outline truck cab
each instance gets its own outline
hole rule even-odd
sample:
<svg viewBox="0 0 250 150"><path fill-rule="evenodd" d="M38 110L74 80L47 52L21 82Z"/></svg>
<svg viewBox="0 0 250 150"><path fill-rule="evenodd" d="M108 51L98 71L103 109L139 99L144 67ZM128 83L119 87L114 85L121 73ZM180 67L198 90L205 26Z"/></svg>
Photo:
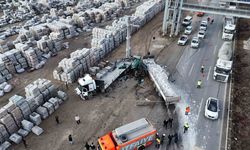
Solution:
<svg viewBox="0 0 250 150"><path fill-rule="evenodd" d="M225 16L223 26L222 39L225 40L231 40L229 41L233 40L234 35L236 27L234 19L234 17L230 16Z"/></svg>
<svg viewBox="0 0 250 150"><path fill-rule="evenodd" d="M223 30L222 39L225 40L232 40L234 36L236 26L233 24L226 24L226 25Z"/></svg>
<svg viewBox="0 0 250 150"><path fill-rule="evenodd" d="M227 82L229 78L232 68L232 64L233 62L228 60L218 59L216 63L216 66L214 68L214 74L213 76L214 80L222 82Z"/></svg>
<svg viewBox="0 0 250 150"><path fill-rule="evenodd" d="M155 139L156 130L153 126L147 119L143 118L127 124L117 128L109 133L99 138L98 141L99 146L98 146L100 150L139 150L141 146L142 147L146 147L152 144L154 139Z"/></svg>

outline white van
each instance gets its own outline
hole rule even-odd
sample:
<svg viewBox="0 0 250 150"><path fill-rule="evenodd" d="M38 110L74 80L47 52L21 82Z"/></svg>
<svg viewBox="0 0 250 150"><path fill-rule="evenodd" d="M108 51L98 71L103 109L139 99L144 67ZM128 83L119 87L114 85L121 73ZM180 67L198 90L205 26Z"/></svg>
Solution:
<svg viewBox="0 0 250 150"><path fill-rule="evenodd" d="M182 24L182 25L187 26L191 25L192 21L192 16L186 16L183 21Z"/></svg>

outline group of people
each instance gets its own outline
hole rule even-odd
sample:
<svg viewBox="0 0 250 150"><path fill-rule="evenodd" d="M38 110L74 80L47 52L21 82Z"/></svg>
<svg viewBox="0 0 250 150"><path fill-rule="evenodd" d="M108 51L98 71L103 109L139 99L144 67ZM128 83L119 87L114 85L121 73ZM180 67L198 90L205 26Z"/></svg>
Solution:
<svg viewBox="0 0 250 150"><path fill-rule="evenodd" d="M158 150L160 147L160 146L164 144L165 139L166 135L164 134L163 133L161 137L160 138L159 133L156 133L156 139L155 137L156 145L155 146ZM174 138L174 143L177 144L179 139L178 134L176 133L172 135L170 133L168 136L168 145L172 145L171 144Z"/></svg>
<svg viewBox="0 0 250 150"><path fill-rule="evenodd" d="M96 150L96 147L93 142L90 144L87 142L86 142L84 147L85 147L86 150ZM71 134L68 136L68 140L70 144L73 144L73 138Z"/></svg>
<svg viewBox="0 0 250 150"><path fill-rule="evenodd" d="M209 23L213 24L214 20L213 18L207 17L207 19L208 23L211 19L211 22Z"/></svg>

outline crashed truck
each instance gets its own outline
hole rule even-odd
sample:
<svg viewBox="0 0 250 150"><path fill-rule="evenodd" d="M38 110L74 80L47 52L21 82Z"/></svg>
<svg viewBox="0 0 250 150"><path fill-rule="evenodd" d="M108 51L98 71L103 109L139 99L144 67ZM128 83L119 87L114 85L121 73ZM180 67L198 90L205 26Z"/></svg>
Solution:
<svg viewBox="0 0 250 150"><path fill-rule="evenodd" d="M92 74L92 76L89 74L85 74L85 76L81 78L78 79L78 83L79 85L75 90L76 94L78 95L84 100L88 99L88 97L98 92L106 92L106 91L110 85L130 67L132 63L130 60L125 59L123 60L117 60L116 62L108 64L108 65L104 67L100 70L98 69L97 73Z"/></svg>
<svg viewBox="0 0 250 150"><path fill-rule="evenodd" d="M144 59L143 62L147 67L147 70L150 77L154 84L155 89L158 94L158 96L162 97L163 101L164 100L167 107L172 104L175 104L180 101L180 96L177 95L172 86L169 79L169 74L164 68L157 64L155 62L153 58L149 59Z"/></svg>
<svg viewBox="0 0 250 150"><path fill-rule="evenodd" d="M180 99L172 88L171 84L168 79L169 75L160 65L156 64L153 58L147 59L136 58L133 60L128 60L119 61L114 65L111 67L106 67L94 76L89 76L91 75L87 74L82 78L79 78L78 81L79 86L75 89L76 93L84 100L88 98L91 95L97 92L105 92L108 87L122 74L126 71L130 69L135 69L137 73L138 71L139 70L134 68L140 68L139 66L145 70L146 70L154 84L156 92L157 92L160 97L162 97L165 102L166 106L177 103Z"/></svg>
<svg viewBox="0 0 250 150"><path fill-rule="evenodd" d="M129 123L117 128L103 136L101 136L98 140L98 149L103 150L144 150L145 148L153 143L157 131L156 130L153 126L147 119L143 118L130 123Z"/></svg>
<svg viewBox="0 0 250 150"><path fill-rule="evenodd" d="M213 76L214 80L222 82L227 82L229 78L232 68L233 61L232 60L233 50L232 46L232 42L224 42L219 50L218 54L218 58L216 64L214 68L214 74Z"/></svg>

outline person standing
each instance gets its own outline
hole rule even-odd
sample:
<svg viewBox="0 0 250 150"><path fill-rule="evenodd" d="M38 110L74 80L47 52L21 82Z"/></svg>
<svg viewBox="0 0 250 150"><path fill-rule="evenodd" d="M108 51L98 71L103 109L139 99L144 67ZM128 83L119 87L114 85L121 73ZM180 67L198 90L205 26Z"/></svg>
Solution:
<svg viewBox="0 0 250 150"><path fill-rule="evenodd" d="M85 148L86 150L90 150L90 144L89 146L88 142L85 143Z"/></svg>
<svg viewBox="0 0 250 150"><path fill-rule="evenodd" d="M203 64L201 67L201 70L200 70L203 75L204 71L205 68Z"/></svg>
<svg viewBox="0 0 250 150"><path fill-rule="evenodd" d="M23 137L22 141L23 143L25 148L29 147L28 146L25 139Z"/></svg>
<svg viewBox="0 0 250 150"><path fill-rule="evenodd" d="M162 135L161 140L161 144L163 144L165 139L165 136L167 135L163 134Z"/></svg>
<svg viewBox="0 0 250 150"><path fill-rule="evenodd" d="M171 129L172 127L173 118L169 118L169 121L168 119L170 126Z"/></svg>
<svg viewBox="0 0 250 150"><path fill-rule="evenodd" d="M96 148L96 147L93 142L92 142L90 146L91 150L95 150Z"/></svg>
<svg viewBox="0 0 250 150"><path fill-rule="evenodd" d="M185 123L184 126L184 133L188 131L189 126L188 123Z"/></svg>
<svg viewBox="0 0 250 150"><path fill-rule="evenodd" d="M176 132L174 135L174 140L175 144L177 144L179 139L178 138L178 134Z"/></svg>
<svg viewBox="0 0 250 150"><path fill-rule="evenodd" d="M169 139L168 145L170 145L172 140L173 136L169 134L168 137L168 141Z"/></svg>
<svg viewBox="0 0 250 150"><path fill-rule="evenodd" d="M164 120L163 123L165 128L167 129L168 124L168 120Z"/></svg>
<svg viewBox="0 0 250 150"><path fill-rule="evenodd" d="M77 123L79 125L81 123L80 118L77 114L75 117L76 124Z"/></svg>
<svg viewBox="0 0 250 150"><path fill-rule="evenodd" d="M59 121L59 117L57 116L55 116L55 120L57 124L61 123Z"/></svg>
<svg viewBox="0 0 250 150"><path fill-rule="evenodd" d="M201 88L202 82L201 80L198 80L197 84L197 88Z"/></svg>
<svg viewBox="0 0 250 150"><path fill-rule="evenodd" d="M70 144L73 144L73 139L71 133L68 137L68 140Z"/></svg>
<svg viewBox="0 0 250 150"><path fill-rule="evenodd" d="M156 148L159 149L160 147L161 141L159 137L157 137L156 140Z"/></svg>

